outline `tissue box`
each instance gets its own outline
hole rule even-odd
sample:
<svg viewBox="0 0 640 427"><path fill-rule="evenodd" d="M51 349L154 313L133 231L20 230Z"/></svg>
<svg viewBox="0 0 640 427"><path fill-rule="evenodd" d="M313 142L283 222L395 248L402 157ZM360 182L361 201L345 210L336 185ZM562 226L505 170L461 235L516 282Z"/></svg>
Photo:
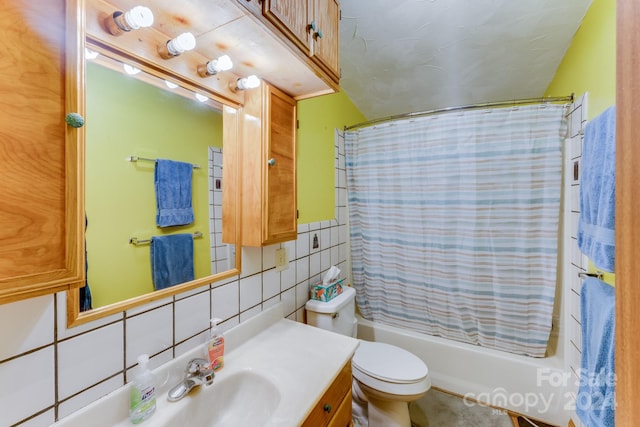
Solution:
<svg viewBox="0 0 640 427"><path fill-rule="evenodd" d="M317 282L312 285L310 290L311 292L311 299L327 302L341 294L343 290L343 286L342 283L345 279L339 279L332 282L325 286L322 281Z"/></svg>

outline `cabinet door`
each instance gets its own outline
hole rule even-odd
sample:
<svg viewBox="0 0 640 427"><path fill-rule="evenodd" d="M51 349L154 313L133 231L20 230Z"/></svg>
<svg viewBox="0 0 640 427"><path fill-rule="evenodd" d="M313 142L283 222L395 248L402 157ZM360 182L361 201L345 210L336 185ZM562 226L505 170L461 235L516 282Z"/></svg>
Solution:
<svg viewBox="0 0 640 427"><path fill-rule="evenodd" d="M30 0L5 0L0 11L0 25L4 47L2 57L3 65L0 69L0 90L3 106L0 110L0 169L3 175L0 184L0 304L62 290L83 280L84 262L82 247L83 226L80 167L83 153L80 142L84 135L83 130L65 125L65 114L72 111L84 114L81 82L84 39L75 19L84 14L81 2L60 0L37 2Z"/></svg>
<svg viewBox="0 0 640 427"><path fill-rule="evenodd" d="M351 418L351 392L352 376L351 363L347 362L335 379L313 408L302 425L302 427L344 427L350 424Z"/></svg>
<svg viewBox="0 0 640 427"><path fill-rule="evenodd" d="M339 4L337 0L312 0L314 21L316 25L316 29L312 31L312 54L324 67L329 72L338 80L340 76L339 53L339 31L340 9Z"/></svg>
<svg viewBox="0 0 640 427"><path fill-rule="evenodd" d="M297 235L297 222L296 155L296 102L287 95L275 88L270 88L267 109L269 117L267 121L269 128L267 155L267 165L264 204L265 202L264 232L263 236L265 243L295 239Z"/></svg>
<svg viewBox="0 0 640 427"><path fill-rule="evenodd" d="M262 4L264 0L237 0L238 2L242 4L255 15L257 16L261 16L262 14Z"/></svg>
<svg viewBox="0 0 640 427"><path fill-rule="evenodd" d="M312 30L313 50L312 48L313 55L336 80L340 80L340 5L337 0L313 0L313 13L316 30Z"/></svg>
<svg viewBox="0 0 640 427"><path fill-rule="evenodd" d="M309 5L309 0L265 0L264 11L264 15L275 25L281 30L297 45L309 56L311 52L310 48L309 33L307 27L311 21L311 11Z"/></svg>

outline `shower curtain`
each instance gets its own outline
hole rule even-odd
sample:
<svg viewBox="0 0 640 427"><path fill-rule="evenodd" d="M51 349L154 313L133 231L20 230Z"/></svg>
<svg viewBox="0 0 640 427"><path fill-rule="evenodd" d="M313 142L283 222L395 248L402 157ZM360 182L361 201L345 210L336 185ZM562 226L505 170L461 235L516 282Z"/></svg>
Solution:
<svg viewBox="0 0 640 427"><path fill-rule="evenodd" d="M353 280L360 312L367 319L434 335L533 357L544 357L550 333L555 292L561 183L562 143L566 133L565 106L546 105L454 112L397 121L345 133L345 142Z"/></svg>

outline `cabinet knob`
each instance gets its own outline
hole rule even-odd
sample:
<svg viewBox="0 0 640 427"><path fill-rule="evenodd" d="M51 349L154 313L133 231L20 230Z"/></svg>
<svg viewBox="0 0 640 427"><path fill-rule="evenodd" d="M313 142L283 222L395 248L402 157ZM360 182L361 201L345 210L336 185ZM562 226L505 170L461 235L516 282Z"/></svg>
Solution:
<svg viewBox="0 0 640 427"><path fill-rule="evenodd" d="M323 36L322 30L318 29L319 30L314 33L314 38L317 39L321 39Z"/></svg>
<svg viewBox="0 0 640 427"><path fill-rule="evenodd" d="M307 31L313 31L315 34L317 27L315 21L311 21L311 23L307 25Z"/></svg>
<svg viewBox="0 0 640 427"><path fill-rule="evenodd" d="M275 158L270 158L267 162L269 166L273 166L277 163L276 162Z"/></svg>
<svg viewBox="0 0 640 427"><path fill-rule="evenodd" d="M325 404L323 409L324 409L325 412L330 413L332 408L330 404Z"/></svg>
<svg viewBox="0 0 640 427"><path fill-rule="evenodd" d="M65 120L67 124L74 128L81 128L84 124L84 119L80 114L76 113L69 113L65 116Z"/></svg>

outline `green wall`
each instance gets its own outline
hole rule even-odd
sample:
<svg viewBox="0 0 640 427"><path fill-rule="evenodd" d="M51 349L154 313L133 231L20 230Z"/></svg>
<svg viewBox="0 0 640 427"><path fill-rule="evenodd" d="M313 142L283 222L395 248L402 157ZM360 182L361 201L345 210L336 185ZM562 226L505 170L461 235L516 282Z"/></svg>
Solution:
<svg viewBox="0 0 640 427"><path fill-rule="evenodd" d="M298 118L299 122L297 154L298 158L297 168L299 224L331 219L335 218L335 154L334 147L335 139L334 130L337 128L341 130L346 126L352 125L366 120L344 92L312 98L298 102Z"/></svg>
<svg viewBox="0 0 640 427"><path fill-rule="evenodd" d="M615 104L616 76L616 0L594 0L561 63L552 81L546 91L545 96L563 96L570 93L580 96L588 91L588 119L592 119L609 107ZM616 277L612 274L605 274L604 280L614 285ZM590 270L595 270L591 263Z"/></svg>
<svg viewBox="0 0 640 427"><path fill-rule="evenodd" d="M576 96L580 96L588 91L588 118L592 119L610 106L615 104L615 96L616 36L616 0L594 0L574 38L544 96L564 96L573 92Z"/></svg>
<svg viewBox="0 0 640 427"><path fill-rule="evenodd" d="M87 119L86 190L88 279L95 307L153 291L151 276L149 245L135 246L128 243L132 235L145 240L155 235L202 231L205 237L194 241L194 265L196 278L210 274L208 174L208 146L222 147L222 119L220 113L198 102L140 82L130 76L89 63L87 67ZM151 158L163 158L200 164L202 169L193 169L193 202L195 222L188 226L157 228L155 222L154 162L127 162L126 158L132 155Z"/></svg>

